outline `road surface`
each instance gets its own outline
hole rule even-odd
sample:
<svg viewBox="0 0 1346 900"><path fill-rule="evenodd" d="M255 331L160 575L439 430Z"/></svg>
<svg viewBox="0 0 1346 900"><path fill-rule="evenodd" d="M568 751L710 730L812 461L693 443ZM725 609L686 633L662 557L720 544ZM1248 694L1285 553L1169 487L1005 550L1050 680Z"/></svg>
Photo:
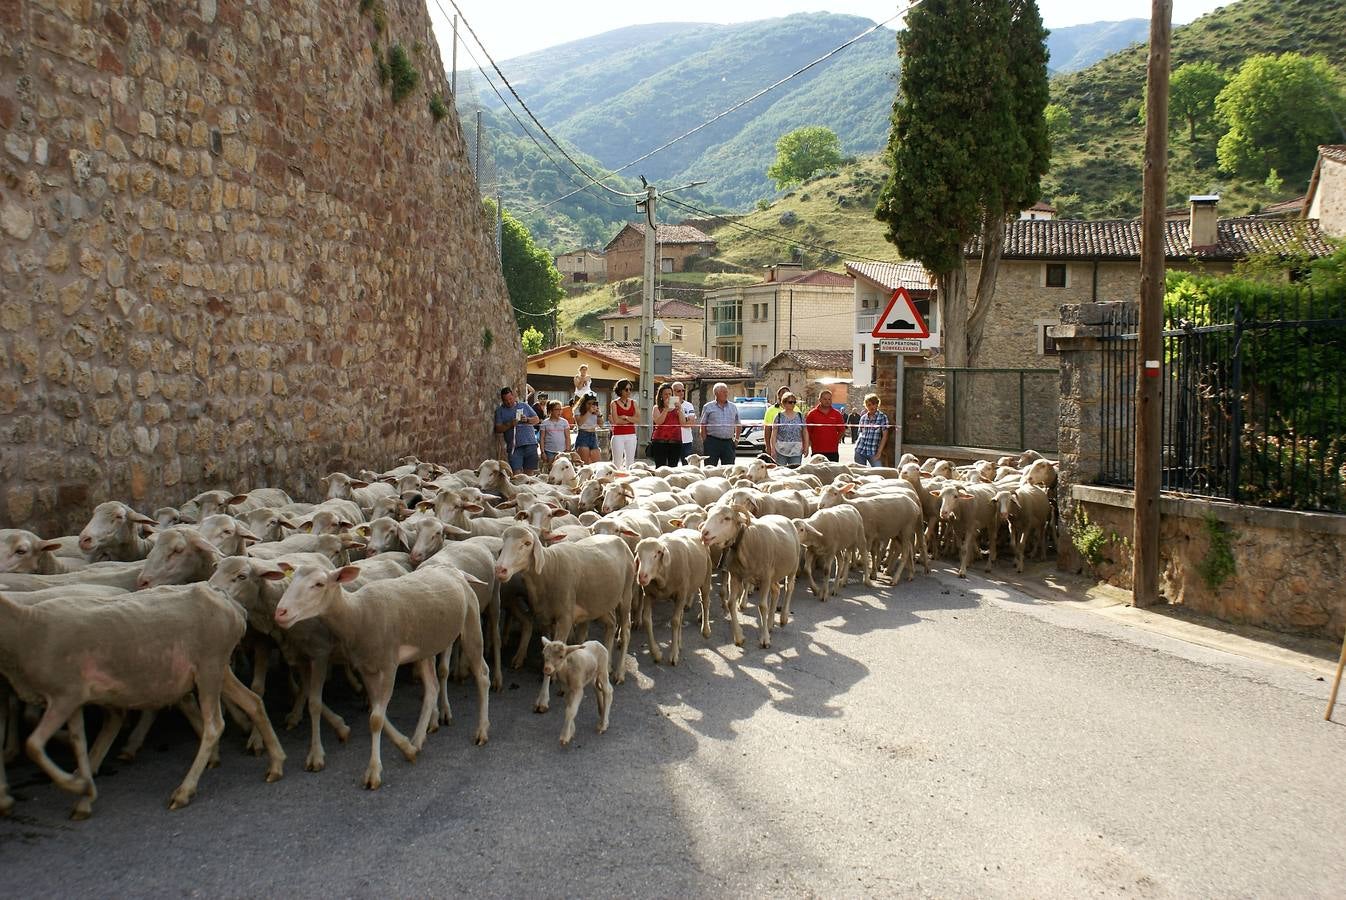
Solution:
<svg viewBox="0 0 1346 900"><path fill-rule="evenodd" d="M531 713L537 670L508 673L505 693L491 696L491 742L481 749L469 743L476 702L466 686L450 686L457 722L429 738L423 757L411 766L385 741L385 787L373 794L358 787L368 753L367 729L354 697L339 694L333 702L355 728L347 747L327 735L328 769L318 775L302 771L307 728L281 734L289 759L284 780L265 785L263 762L243 753L238 730L227 731L221 768L207 771L193 805L171 814L165 803L190 762L193 744L170 714L134 764L109 762L91 821L67 822L71 801L24 762L9 770L19 801L13 817L0 821L0 876L12 896L629 896L1342 896L1346 879L1346 727L1321 719L1327 684L1311 669L1196 646L1065 603L1037 602L1002 585L939 571L891 589L852 588L824 606L801 590L792 622L765 652L756 646L756 624L745 619L746 648L733 648L721 619L710 642L688 627L683 665L656 667L635 635L627 683L617 688L609 733L596 736L594 701L586 696L574 746L560 749L561 704L544 716ZM415 721L416 688L400 684L392 715L406 729Z"/></svg>

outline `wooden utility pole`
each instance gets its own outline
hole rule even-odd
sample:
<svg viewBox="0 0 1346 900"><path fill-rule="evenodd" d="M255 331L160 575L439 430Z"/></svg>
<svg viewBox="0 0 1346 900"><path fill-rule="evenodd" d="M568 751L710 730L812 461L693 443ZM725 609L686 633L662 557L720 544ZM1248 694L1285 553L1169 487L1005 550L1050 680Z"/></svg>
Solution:
<svg viewBox="0 0 1346 900"><path fill-rule="evenodd" d="M1151 606L1159 601L1159 550L1162 435L1162 334L1164 326L1163 300L1165 288L1165 221L1168 113L1172 0L1153 0L1147 77L1146 140L1144 161L1139 334L1139 370L1137 378L1133 540L1133 606Z"/></svg>
<svg viewBox="0 0 1346 900"><path fill-rule="evenodd" d="M643 203L638 204L638 209L643 208L646 224L644 245L643 292L640 334L641 338L639 400L638 446L643 446L649 435L641 435L640 428L652 425L652 420L654 393L653 354L655 310L656 228L656 188L652 185L646 185L647 196Z"/></svg>

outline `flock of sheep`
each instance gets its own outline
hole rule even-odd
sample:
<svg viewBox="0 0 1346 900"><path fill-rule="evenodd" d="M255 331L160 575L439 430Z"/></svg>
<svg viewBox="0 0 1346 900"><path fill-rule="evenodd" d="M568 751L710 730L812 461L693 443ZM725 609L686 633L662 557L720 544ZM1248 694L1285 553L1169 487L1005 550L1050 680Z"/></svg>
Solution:
<svg viewBox="0 0 1346 900"><path fill-rule="evenodd" d="M560 743L570 742L583 689L592 685L605 731L615 683L622 683L631 628L643 624L653 661L664 661L653 624L656 605L671 606L670 664L680 661L684 611L698 601L702 637L712 637L712 583L720 572L720 603L735 645L745 642L739 612L755 591L759 645L770 648L773 620L785 628L799 574L822 601L843 588L857 566L868 584L908 577L942 550L958 556L960 577L986 541L988 570L1004 533L1021 571L1026 551L1044 552L1052 531L1055 468L1033 452L956 470L948 461L904 459L893 469L860 468L814 457L792 470L760 460L732 466L703 466L701 457L673 470L576 463L563 456L542 479L514 475L497 459L457 472L411 458L388 472L331 473L322 503L296 503L281 490L211 491L149 517L118 501L101 503L79 535L47 540L25 530L0 530L0 746L12 762L27 722L26 753L60 788L77 795L73 818L91 814L96 773L132 709L141 713L120 754L133 759L160 708L178 707L200 735L198 751L169 808L189 804L204 768L217 760L225 712L249 732L248 748L267 755L266 781L280 779L285 757L261 699L271 665L284 662L294 696L286 726L310 719L308 771L324 768L323 722L345 741L351 728L323 702L324 684L334 664L366 695L372 744L363 786L374 790L382 784L381 735L414 761L428 733L451 720L446 681L453 674L474 679L479 702L474 742L487 742L489 692L502 689L502 643L519 631L511 666L524 665L536 626L543 635L542 683L533 709L547 711L553 677L565 690L567 709ZM423 688L419 718L408 736L387 720L387 709L400 665L411 665ZM64 727L77 768L69 773L50 759L45 745ZM102 727L90 747L83 728L86 704L103 709ZM0 760L0 816L13 808ZM568 642L583 639L590 623L602 623L604 641ZM239 662L251 669L250 687L234 673Z"/></svg>

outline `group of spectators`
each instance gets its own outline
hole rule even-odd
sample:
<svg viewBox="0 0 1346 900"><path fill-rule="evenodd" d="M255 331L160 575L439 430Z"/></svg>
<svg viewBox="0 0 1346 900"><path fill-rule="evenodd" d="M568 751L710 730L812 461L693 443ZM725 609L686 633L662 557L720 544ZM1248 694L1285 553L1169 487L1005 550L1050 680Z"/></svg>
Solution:
<svg viewBox="0 0 1346 900"><path fill-rule="evenodd" d="M584 465L600 460L598 433L603 426L599 403L585 365L574 378L575 392L568 405L526 388L526 400L520 403L511 387L500 389L501 404L494 413L494 431L503 437L505 455L512 470L527 473L536 472L542 459L550 463L558 456L572 451L571 430L576 430L573 449ZM677 466L694 453L694 429L703 431L703 454L711 465L734 464L737 445L744 426L737 405L729 400L729 387L723 382L713 385L714 398L697 411L681 381L660 385L653 406L648 454L656 466ZM797 466L814 453L839 462L839 445L849 425L845 416L833 406L831 390L821 390L816 406L804 413L799 411L799 398L787 387L781 387L763 419L765 453L780 466ZM632 397L634 383L624 378L616 383L607 413L612 461L621 469L633 464L637 455L638 406ZM857 429L855 463L877 466L888 441L889 421L879 409L879 397L871 393L865 397L865 411L851 427Z"/></svg>

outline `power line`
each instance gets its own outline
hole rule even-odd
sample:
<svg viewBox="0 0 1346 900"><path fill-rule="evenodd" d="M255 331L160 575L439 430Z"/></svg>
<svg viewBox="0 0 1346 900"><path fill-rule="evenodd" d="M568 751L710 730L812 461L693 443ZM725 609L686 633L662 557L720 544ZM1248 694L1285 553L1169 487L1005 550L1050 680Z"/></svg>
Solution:
<svg viewBox="0 0 1346 900"><path fill-rule="evenodd" d="M884 21L876 24L800 68L719 113L710 119L643 155L618 168L612 170L599 177L606 178L624 171L700 131L821 63L895 20L903 16L921 1L914 0L905 9ZM533 212L547 208L579 192L576 190L529 210Z"/></svg>
<svg viewBox="0 0 1346 900"><path fill-rule="evenodd" d="M498 77L530 119L547 139L575 168L595 185L616 196L631 198L645 197L643 193L638 194L620 191L599 181L574 159L569 153L547 130L529 108L501 70L457 4L455 0L449 0L466 28L480 48ZM443 15L448 16L440 0L434 0Z"/></svg>

